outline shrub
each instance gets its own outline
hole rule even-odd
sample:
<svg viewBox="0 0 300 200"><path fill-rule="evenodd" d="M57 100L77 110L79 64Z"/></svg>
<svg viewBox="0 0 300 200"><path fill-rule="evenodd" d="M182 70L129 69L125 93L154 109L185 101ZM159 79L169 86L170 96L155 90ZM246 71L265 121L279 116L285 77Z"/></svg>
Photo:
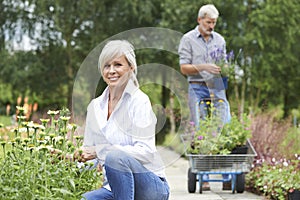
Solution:
<svg viewBox="0 0 300 200"><path fill-rule="evenodd" d="M295 156L291 155L291 152L298 153L300 149L298 140L299 128L292 127L291 119L289 118L283 120L278 118L276 112L267 112L253 118L251 127L253 135L251 141L258 155L258 157L255 166L249 174L247 174L247 185L249 189L255 192L264 194L269 199L286 199L288 192L296 189L300 190L300 176L299 155L295 153Z"/></svg>

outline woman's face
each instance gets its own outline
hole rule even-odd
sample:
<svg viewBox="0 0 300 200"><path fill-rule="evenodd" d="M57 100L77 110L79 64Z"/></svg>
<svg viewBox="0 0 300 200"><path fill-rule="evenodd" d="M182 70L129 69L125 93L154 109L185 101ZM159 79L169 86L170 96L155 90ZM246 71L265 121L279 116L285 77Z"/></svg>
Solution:
<svg viewBox="0 0 300 200"><path fill-rule="evenodd" d="M132 71L133 71L133 67L129 65L129 64L125 56L123 55L124 56L114 58L104 65L103 70L103 77L105 82L111 87L126 84L130 76Z"/></svg>

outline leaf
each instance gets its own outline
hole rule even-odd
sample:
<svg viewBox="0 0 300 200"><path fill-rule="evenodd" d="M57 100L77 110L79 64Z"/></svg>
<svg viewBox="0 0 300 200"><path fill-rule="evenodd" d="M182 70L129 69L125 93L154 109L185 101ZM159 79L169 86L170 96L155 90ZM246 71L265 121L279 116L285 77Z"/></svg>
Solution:
<svg viewBox="0 0 300 200"><path fill-rule="evenodd" d="M52 193L46 186L39 184L38 183L38 187L43 188L47 193L51 194ZM28 190L29 191L30 191L29 187Z"/></svg>
<svg viewBox="0 0 300 200"><path fill-rule="evenodd" d="M69 182L71 186L73 191L77 190L76 189L76 187L73 179L69 179Z"/></svg>
<svg viewBox="0 0 300 200"><path fill-rule="evenodd" d="M61 188L54 188L50 189L53 191L57 191L63 194L64 195L68 194L69 195L73 196L75 195L71 192L65 189Z"/></svg>

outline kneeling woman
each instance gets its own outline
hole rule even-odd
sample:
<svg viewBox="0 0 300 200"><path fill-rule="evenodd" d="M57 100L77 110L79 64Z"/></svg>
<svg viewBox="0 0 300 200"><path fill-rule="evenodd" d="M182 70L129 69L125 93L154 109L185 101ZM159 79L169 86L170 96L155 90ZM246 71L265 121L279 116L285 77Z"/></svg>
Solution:
<svg viewBox="0 0 300 200"><path fill-rule="evenodd" d="M85 127L83 152L80 158L85 161L95 159L101 164L105 177L103 185L100 189L88 192L82 195L89 200L95 199L100 200L112 199L110 200L167 200L169 197L169 187L165 177L164 167L155 146L155 131L156 119L148 96L140 90L136 77L137 67L133 45L124 40L115 40L107 43L100 54L98 66L104 80L108 86L100 96L92 100L87 109L86 127Z"/></svg>

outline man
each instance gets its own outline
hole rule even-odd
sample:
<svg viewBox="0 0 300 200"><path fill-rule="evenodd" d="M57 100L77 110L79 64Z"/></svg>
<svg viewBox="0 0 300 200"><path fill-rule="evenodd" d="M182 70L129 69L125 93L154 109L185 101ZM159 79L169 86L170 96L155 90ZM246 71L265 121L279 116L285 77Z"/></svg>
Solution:
<svg viewBox="0 0 300 200"><path fill-rule="evenodd" d="M179 59L181 71L184 75L187 75L189 83L189 105L191 116L191 120L195 123L197 128L199 128L199 119L204 119L207 114L207 109L206 104L199 103L208 100L213 102L215 107L219 114L220 120L223 124L230 121L230 110L224 87L216 87L216 83L222 80L220 75L221 73L221 66L216 65L212 54L217 51L221 53L223 58L226 58L226 43L224 38L218 33L213 30L216 24L219 13L215 6L211 4L208 4L203 6L199 9L196 28L186 33L181 39L178 52L180 59ZM203 190L208 190L209 186L207 182L204 182ZM228 189L228 184L223 185L223 189ZM203 180L208 179L206 175ZM224 176L224 179L228 178L228 176Z"/></svg>

